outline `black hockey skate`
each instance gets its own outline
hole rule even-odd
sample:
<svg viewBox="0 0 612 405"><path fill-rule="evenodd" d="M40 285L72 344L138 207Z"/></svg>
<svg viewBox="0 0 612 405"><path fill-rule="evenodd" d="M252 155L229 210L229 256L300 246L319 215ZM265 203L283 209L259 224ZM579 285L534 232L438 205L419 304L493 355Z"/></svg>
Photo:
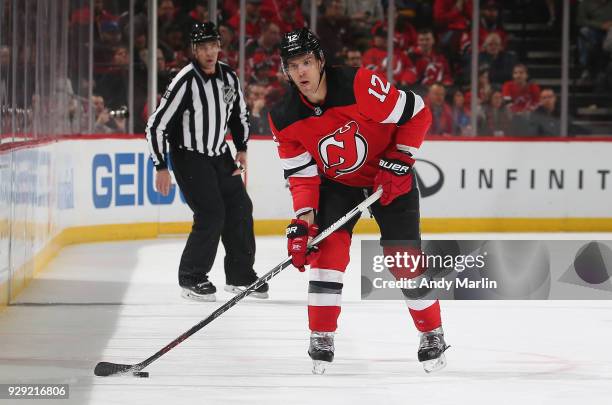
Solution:
<svg viewBox="0 0 612 405"><path fill-rule="evenodd" d="M444 333L442 327L438 327L432 331L421 333L418 351L418 360L421 362L426 373L429 373L441 370L446 366L446 359L444 353L450 346L446 345L444 338Z"/></svg>
<svg viewBox="0 0 612 405"><path fill-rule="evenodd" d="M328 365L333 361L334 355L334 332L323 332L311 331L309 351L307 352L313 361L313 366L312 373L315 374L320 375L324 373Z"/></svg>
<svg viewBox="0 0 612 405"><path fill-rule="evenodd" d="M252 292L249 296L254 298L265 299L270 298L268 293L269 289L269 284L265 283L259 287ZM238 294L242 292L247 289L250 284L237 286L228 284L229 285L225 285L224 290L234 294Z"/></svg>
<svg viewBox="0 0 612 405"><path fill-rule="evenodd" d="M181 286L183 290L181 294L183 298L190 299L195 301L208 302L212 302L216 301L216 295L215 297L216 287L210 281L206 280L191 286L183 285Z"/></svg>

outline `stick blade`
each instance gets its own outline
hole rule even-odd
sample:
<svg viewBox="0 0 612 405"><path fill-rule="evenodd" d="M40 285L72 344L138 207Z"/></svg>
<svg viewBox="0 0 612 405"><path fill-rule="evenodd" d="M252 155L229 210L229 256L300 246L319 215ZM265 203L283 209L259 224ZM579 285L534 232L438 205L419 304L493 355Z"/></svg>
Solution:
<svg viewBox="0 0 612 405"><path fill-rule="evenodd" d="M96 366L93 373L97 376L107 376L124 373L131 369L133 367L132 365L120 364L105 362L99 362Z"/></svg>

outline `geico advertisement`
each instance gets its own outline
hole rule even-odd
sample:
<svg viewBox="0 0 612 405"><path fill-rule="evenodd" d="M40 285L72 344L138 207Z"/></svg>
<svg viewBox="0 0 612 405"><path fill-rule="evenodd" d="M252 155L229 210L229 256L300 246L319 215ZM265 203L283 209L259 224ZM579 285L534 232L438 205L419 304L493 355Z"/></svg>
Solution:
<svg viewBox="0 0 612 405"><path fill-rule="evenodd" d="M80 202L73 225L82 225L104 223L161 222L190 221L191 213L175 181L166 197L155 191L155 169L149 157L145 140L139 139L78 140L72 143L75 152L80 154L81 166L88 169L75 172L75 185ZM163 206L168 208L163 209L164 217L160 215Z"/></svg>
<svg viewBox="0 0 612 405"><path fill-rule="evenodd" d="M536 218L575 217L612 217L612 205L612 142L497 142L431 141L424 143L417 155L416 180L422 195L421 211L424 218L463 217L532 217ZM98 214L108 212L107 222L162 221L190 221L191 213L175 184L166 198L156 192L154 185L154 169L143 139L75 142L86 145L77 148L86 150L89 178L74 183L90 185L87 192L91 208ZM274 143L266 140L254 140L249 145L248 190L254 205L254 218L259 219L286 218L292 217L291 198L284 179Z"/></svg>
<svg viewBox="0 0 612 405"><path fill-rule="evenodd" d="M173 184L168 195L164 196L155 190L155 168L149 156L144 153L118 152L116 153L99 153L94 155L91 162L92 172L92 197L94 207L99 209L117 206L142 206L146 204L155 205L169 205L180 199L181 203L185 203L184 198L175 184Z"/></svg>

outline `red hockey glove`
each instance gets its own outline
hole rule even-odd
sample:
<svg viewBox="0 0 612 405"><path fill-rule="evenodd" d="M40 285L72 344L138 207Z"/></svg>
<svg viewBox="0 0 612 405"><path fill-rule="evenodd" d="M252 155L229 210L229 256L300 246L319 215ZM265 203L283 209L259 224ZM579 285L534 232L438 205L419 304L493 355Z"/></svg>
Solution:
<svg viewBox="0 0 612 405"><path fill-rule="evenodd" d="M286 229L286 233L288 241L288 252L291 257L293 266L295 266L301 272L305 271L305 265L309 263L311 258L307 256L309 254L307 246L309 238L318 235L318 226L315 224L308 225L308 222L300 219L293 219Z"/></svg>
<svg viewBox="0 0 612 405"><path fill-rule="evenodd" d="M374 191L382 186L383 193L380 199L381 205L385 206L389 204L396 198L401 195L408 193L412 188L413 180L412 167L416 161L410 155L397 151L393 151L380 158L378 172L375 177L374 182Z"/></svg>

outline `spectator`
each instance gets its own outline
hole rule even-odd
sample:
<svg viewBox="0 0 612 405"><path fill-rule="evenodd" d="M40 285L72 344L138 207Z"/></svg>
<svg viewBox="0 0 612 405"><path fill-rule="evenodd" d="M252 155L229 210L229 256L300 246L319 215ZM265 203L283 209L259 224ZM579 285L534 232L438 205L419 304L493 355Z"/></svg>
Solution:
<svg viewBox="0 0 612 405"><path fill-rule="evenodd" d="M260 33L260 28L264 22L260 15L260 10L261 0L246 0L246 22L245 29L247 38L252 39L259 37ZM239 32L240 18L240 14L237 10L228 21L228 23L234 30L234 32ZM232 2L224 2L228 4Z"/></svg>
<svg viewBox="0 0 612 405"><path fill-rule="evenodd" d="M346 2L346 15L351 19L351 41L353 45L357 45L365 48L370 40L371 36L371 31L376 21L382 21L385 17L383 12L382 5L380 0L350 0ZM385 22L385 27L387 26Z"/></svg>
<svg viewBox="0 0 612 405"><path fill-rule="evenodd" d="M483 46L483 51L479 53L479 66L487 66L489 70L489 79L493 85L501 86L506 81L511 80L513 68L516 63L515 53L504 51L501 38L497 33L490 33L485 39ZM464 63L465 73L464 80L468 83L471 72L471 62L468 55Z"/></svg>
<svg viewBox="0 0 612 405"><path fill-rule="evenodd" d="M396 29L394 36L396 43L400 48L408 51L412 48L417 46L417 38L418 34L412 22L412 18L405 14L407 13L398 12L395 25Z"/></svg>
<svg viewBox="0 0 612 405"><path fill-rule="evenodd" d="M428 133L428 135L448 135L452 133L453 129L453 117L451 107L445 102L446 91L445 87L440 83L434 83L429 89L426 101L426 105L431 109L432 117L432 123Z"/></svg>
<svg viewBox="0 0 612 405"><path fill-rule="evenodd" d="M167 30L171 27L181 23L177 19L178 10L173 0L160 0L158 7L158 31L160 36L164 37L167 33Z"/></svg>
<svg viewBox="0 0 612 405"><path fill-rule="evenodd" d="M146 39L148 32L148 1L135 1L134 15L130 16L129 10L125 10L119 17L118 21L124 38L128 39L129 37L130 25L133 25L134 29L136 42L142 42L146 47ZM138 46L137 49L141 49Z"/></svg>
<svg viewBox="0 0 612 405"><path fill-rule="evenodd" d="M100 42L105 45L112 46L118 46L122 41L122 36L120 28L118 22L113 20L109 20L101 23L100 28Z"/></svg>
<svg viewBox="0 0 612 405"><path fill-rule="evenodd" d="M245 49L246 63L246 73L247 81L252 81L260 82L265 85L277 85L277 77L280 73L280 66L281 66L279 45L280 41L280 29L274 22L267 22L263 25L261 35L255 40L251 40Z"/></svg>
<svg viewBox="0 0 612 405"><path fill-rule="evenodd" d="M409 53L413 52L417 45L417 33L409 18L402 14L397 13L394 36L394 46L397 48ZM380 21L372 26L370 37L374 35L377 30L381 29L386 30L388 23L386 20Z"/></svg>
<svg viewBox="0 0 612 405"><path fill-rule="evenodd" d="M388 61L387 54L387 32L381 26L374 32L373 46L364 53L363 58L363 65L369 69L387 75L387 65ZM403 51L398 47L394 48L393 63L393 67L392 71L395 82L402 86L407 86L415 83L416 79L416 71L411 61Z"/></svg>
<svg viewBox="0 0 612 405"><path fill-rule="evenodd" d="M305 26L305 21L301 9L298 4L297 0L263 0L261 8L261 13L264 18L277 24L281 32L289 32L301 28Z"/></svg>
<svg viewBox="0 0 612 405"><path fill-rule="evenodd" d="M159 45L164 52L165 59L169 61L169 66L173 68L180 69L189 63L189 51L185 46L186 41L184 38L184 32L183 27L177 23L168 26L160 41Z"/></svg>
<svg viewBox="0 0 612 405"><path fill-rule="evenodd" d="M583 70L578 84L586 85L591 84L594 79L601 73L606 63L605 57L602 51L602 45L605 35L612 27L612 1L606 0L583 0L578 6L577 24L579 28L578 42L579 64Z"/></svg>
<svg viewBox="0 0 612 405"><path fill-rule="evenodd" d="M350 43L349 39L350 27L350 20L345 14L345 6L343 0L325 0L325 12L319 19L317 25L317 32L321 42L326 57L326 61L328 65L338 64L342 63L343 48Z"/></svg>
<svg viewBox="0 0 612 405"><path fill-rule="evenodd" d="M129 55L127 47L123 46L119 46L113 49L111 65L108 71L100 75L97 80L98 88L98 94L104 98L106 105L112 109L117 109L128 104L127 99L129 60Z"/></svg>
<svg viewBox="0 0 612 405"><path fill-rule="evenodd" d="M118 23L112 20L101 22L100 29L100 36L99 41L95 42L94 51L94 74L105 74L113 69L113 54L116 48L121 45L122 35Z"/></svg>
<svg viewBox="0 0 612 405"><path fill-rule="evenodd" d="M556 20L556 13L555 0L545 0L546 5L548 13L549 13L549 18L547 23L548 27L552 28L555 24Z"/></svg>
<svg viewBox="0 0 612 405"><path fill-rule="evenodd" d="M473 131L470 125L470 116L469 109L466 107L464 94L459 90L455 90L453 94L452 111L452 135L471 135Z"/></svg>
<svg viewBox="0 0 612 405"><path fill-rule="evenodd" d="M94 126L94 133L107 133L126 132L126 121L124 117L113 117L105 105L104 98L99 95L92 95L92 103L95 121Z"/></svg>
<svg viewBox="0 0 612 405"><path fill-rule="evenodd" d="M479 65L478 86L478 104L484 104L489 102L492 92L492 86L489 77L489 69L488 65ZM471 91L467 91L465 95L465 104L468 109L471 109Z"/></svg>
<svg viewBox="0 0 612 405"><path fill-rule="evenodd" d="M532 134L538 136L560 136L561 132L560 119L560 113L556 103L556 96L553 90L549 88L544 88L540 94L540 103L539 107L535 109L530 118L530 122L532 126Z"/></svg>
<svg viewBox="0 0 612 405"><path fill-rule="evenodd" d="M324 0L306 0L301 0L301 11L306 21L310 21L311 15L311 5L312 1L316 3L317 14L315 15L319 16L323 15L325 9ZM342 11L345 12L345 10Z"/></svg>
<svg viewBox="0 0 612 405"><path fill-rule="evenodd" d="M117 21L118 17L114 15L105 8L105 0L93 0L94 16L94 41L98 41L100 38L100 32L101 24L106 21ZM85 2L87 3L81 8L74 11L71 15L71 26L89 26L90 22L90 13L89 2Z"/></svg>
<svg viewBox="0 0 612 405"><path fill-rule="evenodd" d="M351 0L347 2L346 13L356 25L361 25L364 27L371 27L375 21L383 20L384 16L381 0Z"/></svg>
<svg viewBox="0 0 612 405"><path fill-rule="evenodd" d="M502 89L503 96L505 102L509 103L509 109L513 114L529 112L535 109L539 105L540 88L537 84L528 82L528 68L523 64L518 64L514 66L513 73L513 80L505 82Z"/></svg>
<svg viewBox="0 0 612 405"><path fill-rule="evenodd" d="M417 76L417 82L425 86L429 86L436 82L440 82L444 85L448 86L453 84L447 59L442 54L438 53L434 50L434 46L435 40L431 29L426 28L420 30L417 37L417 43L418 47L413 51L412 59L416 68Z"/></svg>
<svg viewBox="0 0 612 405"><path fill-rule="evenodd" d="M486 0L482 6L479 30L479 49L481 49L487 36L492 33L496 33L500 38L502 47L505 49L507 46L507 33L502 26L499 15L500 7L497 0Z"/></svg>
<svg viewBox="0 0 612 405"><path fill-rule="evenodd" d="M226 63L232 67L233 69L237 69L239 64L239 54L236 45L235 37L235 33L231 26L222 22L218 27L221 39L220 40L221 46L220 44L221 49L219 55L219 60Z"/></svg>
<svg viewBox="0 0 612 405"><path fill-rule="evenodd" d="M510 113L503 103L503 96L501 90L493 90L491 97L490 102L483 105L480 110L478 124L478 135L485 136L506 136L511 133L512 123L512 117Z"/></svg>
<svg viewBox="0 0 612 405"><path fill-rule="evenodd" d="M145 31L141 31L135 30L134 33L134 54L139 55L142 50L148 49L147 42L147 32ZM141 62L145 62L143 61L138 61Z"/></svg>
<svg viewBox="0 0 612 405"><path fill-rule="evenodd" d="M194 6L189 12L187 16L187 20L185 26L188 27L192 27L196 23L203 23L209 21L209 12L207 2L206 0L196 0ZM213 18L211 21L215 22Z"/></svg>
<svg viewBox="0 0 612 405"><path fill-rule="evenodd" d="M359 49L355 48L349 48L346 53L345 64L348 66L356 67L360 67L363 66L363 58L362 53Z"/></svg>
<svg viewBox="0 0 612 405"><path fill-rule="evenodd" d="M158 77L157 81L158 85L158 94L162 94L170 83L172 77L179 69L170 70L168 65L165 59L164 54L161 48L158 48L156 56ZM148 49L144 48L146 49L141 50L139 54L140 59L144 62L145 67L148 69Z"/></svg>
<svg viewBox="0 0 612 405"><path fill-rule="evenodd" d="M246 99L248 108L250 112L249 121L251 132L255 134L263 134L267 135L272 133L271 132L268 120L268 114L269 110L267 106L269 103L266 102L267 88L259 83L251 83L247 88L247 94Z"/></svg>
<svg viewBox="0 0 612 405"><path fill-rule="evenodd" d="M438 29L441 49L448 52L452 59L454 55L458 55L460 50L460 42L463 35L468 33L472 16L472 0L434 0L434 23Z"/></svg>

